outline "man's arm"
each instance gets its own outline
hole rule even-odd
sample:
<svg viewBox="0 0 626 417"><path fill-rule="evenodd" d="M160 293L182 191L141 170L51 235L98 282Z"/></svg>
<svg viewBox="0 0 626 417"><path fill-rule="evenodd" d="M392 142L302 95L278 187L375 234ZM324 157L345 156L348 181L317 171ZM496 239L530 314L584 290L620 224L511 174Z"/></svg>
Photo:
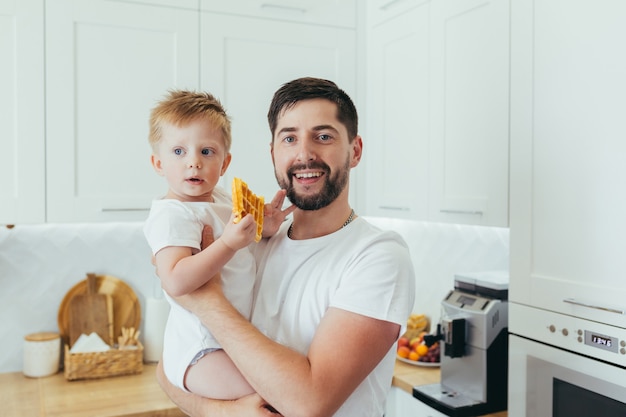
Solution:
<svg viewBox="0 0 626 417"><path fill-rule="evenodd" d="M257 393L282 414L289 417L306 416L328 416L333 414L382 359L396 341L400 328L398 324L374 319L339 309L330 307L318 327L307 356L294 351L271 340L261 333L233 307L223 295L216 279L211 281L191 295L178 298L181 304L195 313L209 329Z"/></svg>
<svg viewBox="0 0 626 417"><path fill-rule="evenodd" d="M182 390L170 383L164 373L161 362L159 362L157 367L156 374L157 380L163 390L176 405L186 414L192 417L217 417L224 416L233 417L237 416L250 417L276 417L277 415L269 410L267 403L257 394L252 394L235 401L219 400L213 400L196 395Z"/></svg>

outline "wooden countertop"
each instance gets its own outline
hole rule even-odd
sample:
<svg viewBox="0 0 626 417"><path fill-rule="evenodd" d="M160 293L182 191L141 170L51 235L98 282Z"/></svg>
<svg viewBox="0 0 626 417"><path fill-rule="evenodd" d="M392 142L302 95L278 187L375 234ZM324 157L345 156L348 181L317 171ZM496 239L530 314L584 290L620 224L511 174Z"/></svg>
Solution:
<svg viewBox="0 0 626 417"><path fill-rule="evenodd" d="M155 377L155 365L145 364L142 374L80 381L67 381L61 372L49 377L39 378L27 378L21 372L9 373L0 373L0 404L4 415L26 417L92 417L96 414L100 417L182 417L186 416L169 399L160 388ZM392 384L412 395L413 386L436 383L440 380L440 369L419 367L396 361ZM507 417L506 411L488 415L492 417Z"/></svg>
<svg viewBox="0 0 626 417"><path fill-rule="evenodd" d="M141 374L80 381L67 381L62 372L44 378L27 378L21 372L0 374L0 408L2 408L2 415L26 417L92 417L96 415L102 417L182 417L186 416L168 398L157 383L155 373L156 365L146 364Z"/></svg>
<svg viewBox="0 0 626 417"><path fill-rule="evenodd" d="M440 369L433 367L420 367L412 365L396 360L394 376L391 384L407 392L412 395L412 390L414 386L437 383L440 381ZM507 417L507 411L486 415L489 417Z"/></svg>

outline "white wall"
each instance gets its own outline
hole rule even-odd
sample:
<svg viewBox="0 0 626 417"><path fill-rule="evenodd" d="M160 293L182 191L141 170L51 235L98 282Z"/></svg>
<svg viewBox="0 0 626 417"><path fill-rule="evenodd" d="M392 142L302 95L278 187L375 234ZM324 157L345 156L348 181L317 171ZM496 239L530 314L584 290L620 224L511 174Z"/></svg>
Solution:
<svg viewBox="0 0 626 417"><path fill-rule="evenodd" d="M0 360L0 372L22 371L23 337L28 334L41 331L58 331L57 316L60 304L67 291L90 272L118 277L130 285L136 293L145 312L146 297L153 297L160 294L159 284L150 261L150 251L144 239L141 222L128 223L60 224L19 225L12 229L0 228L0 338L2 345ZM508 269L508 229L429 223L377 218L367 218L381 228L397 230L408 243L415 266L417 277L415 312L423 312L438 320L440 302L452 285L454 272Z"/></svg>

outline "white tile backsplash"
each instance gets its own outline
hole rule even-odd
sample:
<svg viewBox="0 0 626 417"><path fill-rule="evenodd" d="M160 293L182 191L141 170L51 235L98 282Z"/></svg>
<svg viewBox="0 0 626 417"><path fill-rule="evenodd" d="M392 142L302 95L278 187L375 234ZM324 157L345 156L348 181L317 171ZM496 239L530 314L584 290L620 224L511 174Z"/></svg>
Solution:
<svg viewBox="0 0 626 417"><path fill-rule="evenodd" d="M26 334L42 331L58 331L57 318L59 306L66 292L89 272L117 277L128 283L136 292L145 313L146 298L160 296L159 283L150 260L150 250L143 236L142 222L127 223L60 224L18 225L12 229L1 227L0 232L0 337L3 346L0 358L0 372L22 371L23 339ZM455 272L508 269L509 237L508 229L429 223L392 219L368 217L371 222L382 228L397 230L408 243L415 266L417 278L415 312L424 312L437 321L441 300L452 286Z"/></svg>
<svg viewBox="0 0 626 417"><path fill-rule="evenodd" d="M416 290L414 312L427 314L431 319L433 332L439 319L441 302L454 285L454 274L462 272L476 272L509 269L509 229L504 228L410 221L397 219L365 217L371 222L381 228L395 230L404 238L409 247L416 274Z"/></svg>

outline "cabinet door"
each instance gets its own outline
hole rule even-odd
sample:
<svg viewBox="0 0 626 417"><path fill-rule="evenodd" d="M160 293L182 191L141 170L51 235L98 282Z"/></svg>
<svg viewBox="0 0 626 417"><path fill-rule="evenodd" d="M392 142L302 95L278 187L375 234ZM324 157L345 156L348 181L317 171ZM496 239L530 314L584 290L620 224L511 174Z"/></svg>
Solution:
<svg viewBox="0 0 626 417"><path fill-rule="evenodd" d="M626 194L623 187L626 182L626 127L624 123L626 88L626 56L621 52L626 35L626 3L616 0L559 2L555 0L543 0L530 5L526 0L512 1L512 26L511 221L511 300L574 316L579 316L626 328L626 255ZM569 303L565 299L607 309L590 308Z"/></svg>
<svg viewBox="0 0 626 417"><path fill-rule="evenodd" d="M385 413L385 417L401 417L410 416L433 417L445 417L445 415L421 402L405 391L397 387L392 386L387 399L387 403Z"/></svg>
<svg viewBox="0 0 626 417"><path fill-rule="evenodd" d="M428 214L429 100L429 3L427 2L397 17L369 29L368 43L367 108L367 136L365 140L364 154L368 164L366 194L368 215L425 220Z"/></svg>
<svg viewBox="0 0 626 417"><path fill-rule="evenodd" d="M429 220L447 222L506 227L508 223L509 89L509 0L453 0L455 1L432 1L431 38L431 77L430 90L431 98L430 199Z"/></svg>
<svg viewBox="0 0 626 417"><path fill-rule="evenodd" d="M0 223L36 223L45 221L45 192L44 91L44 77L43 2L35 0L0 0L0 149L0 210Z"/></svg>
<svg viewBox="0 0 626 417"><path fill-rule="evenodd" d="M169 88L199 88L198 28L198 11L97 0L53 0L46 4L46 36L47 62L46 66L47 150L47 220L51 222L141 220L145 218L152 199L166 192L166 182L154 172L149 162L150 150L147 139L149 111Z"/></svg>
<svg viewBox="0 0 626 417"><path fill-rule="evenodd" d="M221 99L232 119L233 144L231 150L233 156L232 161L223 179L223 185L229 189L233 176L241 177L255 193L271 198L278 190L270 154L271 135L267 120L267 112L274 92L284 83L303 76L321 77L335 82L355 99L355 30L243 17L238 17L202 12L202 24L201 57L202 63L201 82L202 88L211 92Z"/></svg>

